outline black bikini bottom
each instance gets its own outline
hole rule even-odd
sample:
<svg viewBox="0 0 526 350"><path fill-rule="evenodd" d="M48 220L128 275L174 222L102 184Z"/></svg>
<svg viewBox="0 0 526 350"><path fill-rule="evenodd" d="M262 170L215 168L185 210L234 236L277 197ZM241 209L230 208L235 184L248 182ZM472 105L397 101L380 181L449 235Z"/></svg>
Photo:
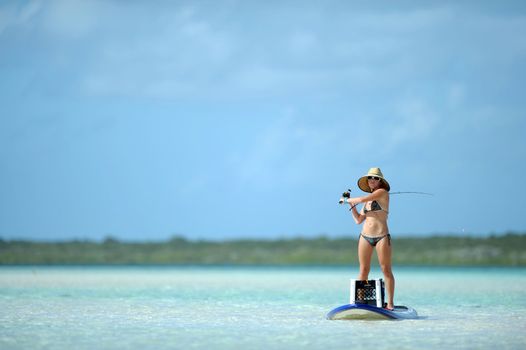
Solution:
<svg viewBox="0 0 526 350"><path fill-rule="evenodd" d="M379 241L386 237L388 238L388 243L390 246L391 238L390 234L386 234L382 236L377 237L373 237L367 236L363 234L359 234L372 246L376 246Z"/></svg>

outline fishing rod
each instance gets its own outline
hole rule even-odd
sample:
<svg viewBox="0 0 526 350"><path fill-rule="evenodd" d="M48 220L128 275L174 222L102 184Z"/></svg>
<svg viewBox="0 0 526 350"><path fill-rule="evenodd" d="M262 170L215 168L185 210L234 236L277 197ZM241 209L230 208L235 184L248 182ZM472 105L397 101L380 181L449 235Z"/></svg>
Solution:
<svg viewBox="0 0 526 350"><path fill-rule="evenodd" d="M413 191L401 191L397 192L394 192L388 193L393 195L404 194L416 194L423 195L434 196L434 194L425 192ZM350 192L353 190L349 189L345 192L343 192L342 196L339 201L339 204L342 204L346 202L347 201L345 200L350 198ZM351 210L356 207L359 203L358 203L354 205L348 210Z"/></svg>
<svg viewBox="0 0 526 350"><path fill-rule="evenodd" d="M396 194L418 194L425 195L434 196L434 194L425 192L409 191L404 191L400 192L395 192L389 193L393 195Z"/></svg>

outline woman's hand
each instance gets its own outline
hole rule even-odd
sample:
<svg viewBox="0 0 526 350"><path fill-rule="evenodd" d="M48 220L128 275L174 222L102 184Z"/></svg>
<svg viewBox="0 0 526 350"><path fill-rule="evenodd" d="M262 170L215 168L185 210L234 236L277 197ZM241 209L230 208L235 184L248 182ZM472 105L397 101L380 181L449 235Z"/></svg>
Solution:
<svg viewBox="0 0 526 350"><path fill-rule="evenodd" d="M342 193L342 195L339 200L339 204L342 204L347 202L346 198L347 199L350 198L350 194L351 190L350 189L347 191Z"/></svg>
<svg viewBox="0 0 526 350"><path fill-rule="evenodd" d="M354 207L360 203L360 199L358 198L350 198L346 201L352 206L350 207Z"/></svg>

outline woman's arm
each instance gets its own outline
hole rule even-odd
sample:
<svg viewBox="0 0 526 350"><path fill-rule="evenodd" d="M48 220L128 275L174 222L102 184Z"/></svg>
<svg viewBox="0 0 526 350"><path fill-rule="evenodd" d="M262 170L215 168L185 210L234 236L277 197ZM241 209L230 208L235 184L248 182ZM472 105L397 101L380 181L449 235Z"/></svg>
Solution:
<svg viewBox="0 0 526 350"><path fill-rule="evenodd" d="M372 193L368 195L361 197L350 198L346 201L351 205L351 207L356 205L360 203L365 203L371 201L377 200L389 193L384 189L382 188L376 190Z"/></svg>
<svg viewBox="0 0 526 350"><path fill-rule="evenodd" d="M356 224L360 224L364 221L366 217L364 213L363 212L363 207L360 213L357 212L359 211L355 208L357 204L354 205L350 203L350 199L349 198L348 203L349 203L351 208L350 210L352 214L354 220Z"/></svg>
<svg viewBox="0 0 526 350"><path fill-rule="evenodd" d="M368 195L362 197L350 198L346 199L346 202L349 203L351 212L354 220L357 224L361 224L366 218L363 208L359 214L357 210L356 206L361 203L365 203L371 201L377 200L389 193L384 189L379 189Z"/></svg>

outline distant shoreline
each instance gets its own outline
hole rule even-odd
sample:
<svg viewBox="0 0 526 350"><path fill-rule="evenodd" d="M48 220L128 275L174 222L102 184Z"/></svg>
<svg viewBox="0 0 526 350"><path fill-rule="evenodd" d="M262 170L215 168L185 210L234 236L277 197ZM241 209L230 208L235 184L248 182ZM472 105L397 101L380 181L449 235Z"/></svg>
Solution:
<svg viewBox="0 0 526 350"><path fill-rule="evenodd" d="M353 238L294 238L267 240L241 239L220 241L192 240L177 236L165 241L137 242L120 241L109 236L102 242L83 240L59 241L50 242L19 240L0 240L0 265L154 265L209 266L214 265L237 266L331 266L347 266L357 264L357 240ZM526 234L510 233L502 235L493 235L486 237L437 235L425 237L394 237L392 243L394 247L393 264L400 266L526 266ZM372 261L376 265L376 257Z"/></svg>
<svg viewBox="0 0 526 350"><path fill-rule="evenodd" d="M224 238L196 237L190 237L180 234L175 234L169 237L152 239L125 239L113 234L109 234L101 238L74 237L68 238L37 238L25 237L7 238L0 235L0 244L3 242L18 242L49 243L86 242L99 243L103 243L107 241L114 241L124 243L135 243L139 244L160 243L166 243L175 240L182 240L190 242L203 242L218 243L242 241L259 241L263 242L274 241L303 240L313 240L322 239L335 240L346 239L357 240L360 231L353 232L339 235L320 234L316 235L283 235L270 237L234 236L228 236ZM506 236L519 236L526 235L526 231L508 231L504 232L488 232L484 233L462 232L437 232L421 234L413 233L390 233L394 239L411 239L415 238L420 239L439 238L476 238L474 239L496 238Z"/></svg>

